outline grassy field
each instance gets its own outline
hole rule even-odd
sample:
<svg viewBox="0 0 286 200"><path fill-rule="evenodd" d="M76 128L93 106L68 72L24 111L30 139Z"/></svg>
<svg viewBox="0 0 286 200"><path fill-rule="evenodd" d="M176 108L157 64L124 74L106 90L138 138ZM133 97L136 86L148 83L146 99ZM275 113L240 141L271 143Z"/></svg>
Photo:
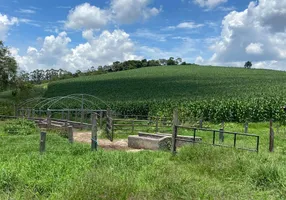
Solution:
<svg viewBox="0 0 286 200"><path fill-rule="evenodd" d="M181 114L181 119L187 120L190 118L202 118L209 121L231 121L235 122L250 121L264 121L272 118L276 120L285 120L286 116L279 108L286 104L286 89L285 85L286 73L280 71L234 68L197 66L163 66L159 67L152 67L106 74L97 76L82 77L55 82L49 84L45 95L49 97L66 95L76 93L85 93L94 95L109 103L113 109L126 114L156 115L170 117L174 108L178 108Z"/></svg>
<svg viewBox="0 0 286 200"><path fill-rule="evenodd" d="M0 199L109 199L242 199L286 199L286 168L285 153L278 151L272 154L262 151L258 154L230 149L209 147L202 145L194 145L182 148L174 158L169 152L158 152L144 151L135 153L119 151L105 151L101 149L97 152L90 152L90 145L80 144L69 144L67 140L50 131L47 136L46 154L40 155L38 151L39 139L38 131L26 136L16 135L12 136L4 132L5 122L0 122L1 143L0 148ZM255 128L259 131L267 129L259 125ZM284 137L282 133L278 138L279 142ZM266 144L262 144L262 148L267 148Z"/></svg>

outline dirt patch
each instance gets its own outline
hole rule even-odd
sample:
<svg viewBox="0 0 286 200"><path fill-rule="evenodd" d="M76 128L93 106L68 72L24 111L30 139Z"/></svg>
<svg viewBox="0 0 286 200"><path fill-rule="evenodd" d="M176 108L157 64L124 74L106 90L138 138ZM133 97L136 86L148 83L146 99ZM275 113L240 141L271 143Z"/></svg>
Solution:
<svg viewBox="0 0 286 200"><path fill-rule="evenodd" d="M98 139L98 143L100 148L106 149L109 150L122 150L130 152L134 152L143 151L140 149L133 149L128 147L128 139L124 139L114 140L112 143L110 140L106 139ZM91 132L74 132L74 141L84 143L90 143L91 141Z"/></svg>

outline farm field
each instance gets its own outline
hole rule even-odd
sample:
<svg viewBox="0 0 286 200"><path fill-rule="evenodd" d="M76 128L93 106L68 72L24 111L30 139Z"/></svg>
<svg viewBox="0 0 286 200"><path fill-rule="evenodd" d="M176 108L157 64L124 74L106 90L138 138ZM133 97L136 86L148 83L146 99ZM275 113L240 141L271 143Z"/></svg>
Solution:
<svg viewBox="0 0 286 200"><path fill-rule="evenodd" d="M222 121L231 122L264 122L272 119L278 122L284 122L286 119L286 114L280 107L286 105L286 88L285 84L286 76L286 72L267 70L250 69L207 66L190 65L188 66L170 66L150 67L111 73L93 76L84 76L50 83L36 86L27 97L24 93L22 99L42 96L49 97L62 96L77 93L84 93L94 95L104 101L115 111L122 114L168 117L172 116L173 111L176 107L179 111L180 119L186 121L191 121L200 119L217 123ZM0 93L0 105L6 109L1 109L0 114L11 115L13 114L14 105L11 104L13 99L10 91ZM106 105L100 105L96 108L106 108Z"/></svg>
<svg viewBox="0 0 286 200"><path fill-rule="evenodd" d="M106 101L130 101L153 100L178 99L186 98L187 99L208 99L217 98L222 99L226 98L263 97L266 95L273 96L284 96L286 93L286 88L284 85L286 77L286 72L267 70L259 70L255 69L249 70L241 68L225 67L212 67L192 65L190 66L167 66L151 67L124 71L94 76L82 77L55 82L49 84L46 94L47 97L65 95L76 93L85 93L95 95Z"/></svg>
<svg viewBox="0 0 286 200"><path fill-rule="evenodd" d="M214 121L218 122L225 121L241 122L246 121L266 121L272 118L279 121L284 120L286 116L279 108L286 103L286 88L285 84L286 76L285 72L266 70L258 70L254 69L250 70L239 68L213 67L191 65L189 66L169 66L153 67L124 71L96 76L81 77L50 83L45 94L46 97L61 96L76 93L85 93L94 95L109 103L113 110L128 114L156 115L170 117L174 108L178 108L181 114L181 118L187 120L191 118L202 118L208 121Z"/></svg>
<svg viewBox="0 0 286 200"><path fill-rule="evenodd" d="M40 156L38 151L39 139L38 129L30 128L29 135L8 134L5 130L7 122L0 122L1 145L0 150L1 154L0 161L0 199L135 199L285 199L286 195L285 180L285 153L281 149L272 154L262 151L258 154L256 153L223 148L217 148L200 145L193 145L180 149L175 158L169 152L151 151L143 151L135 153L120 151L106 151L101 149L97 152L90 152L90 145L76 143L72 145L65 139L52 132L48 132L47 139L46 152ZM257 126L252 125L250 130L265 133L267 130L267 124ZM277 147L281 144L286 137L281 131L277 138ZM267 149L267 145L263 142L261 149ZM23 126L33 126L29 123L23 123ZM234 129L234 123L226 126ZM27 134L27 127L22 134ZM17 126L17 130L21 131L21 127Z"/></svg>

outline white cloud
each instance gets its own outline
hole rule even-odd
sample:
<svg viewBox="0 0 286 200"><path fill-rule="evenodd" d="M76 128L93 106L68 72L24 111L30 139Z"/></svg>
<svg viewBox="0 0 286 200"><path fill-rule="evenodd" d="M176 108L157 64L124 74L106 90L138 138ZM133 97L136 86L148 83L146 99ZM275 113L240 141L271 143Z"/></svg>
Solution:
<svg viewBox="0 0 286 200"><path fill-rule="evenodd" d="M24 14L34 14L37 12L35 10L29 9L20 9L16 11L16 12Z"/></svg>
<svg viewBox="0 0 286 200"><path fill-rule="evenodd" d="M62 32L57 36L55 37L54 35L48 36L44 39L42 46L39 50L33 47L28 47L27 51L25 56L22 56L18 55L18 51L14 49L13 55L16 59L21 69L27 71L31 71L37 69L39 69L58 68L63 66L59 66L62 57L69 53L69 50L67 46L71 41L72 40L68 37L66 32Z"/></svg>
<svg viewBox="0 0 286 200"><path fill-rule="evenodd" d="M286 0L260 0L259 3L251 2L246 10L239 12L234 11L228 14L224 19L222 23L222 30L220 39L210 48L215 52L211 59L212 63L217 63L244 62L248 60L258 63L262 66L261 63L267 64L271 63L271 69L275 65L280 68L286 61L286 5ZM283 70L286 70L285 66Z"/></svg>
<svg viewBox="0 0 286 200"><path fill-rule="evenodd" d="M70 10L68 17L68 19L65 25L67 28L78 29L99 29L105 26L109 22L110 18L110 16L109 11L105 10L103 10L95 6L93 6L88 3L84 3L75 7L75 9Z"/></svg>
<svg viewBox="0 0 286 200"><path fill-rule="evenodd" d="M145 20L153 16L155 16L159 14L162 10L162 8L157 8L153 7L153 8L148 7L149 3L150 5L150 0L112 0L111 3L111 8L113 15L114 20L119 23L122 24L130 24L143 18Z"/></svg>
<svg viewBox="0 0 286 200"><path fill-rule="evenodd" d="M204 7L208 9L212 9L223 3L225 3L229 0L193 0L193 2L201 7Z"/></svg>
<svg viewBox="0 0 286 200"><path fill-rule="evenodd" d="M203 24L196 24L193 22L184 22L179 24L178 23L177 28L182 28L191 29L198 28L204 26Z"/></svg>
<svg viewBox="0 0 286 200"><path fill-rule="evenodd" d="M264 45L260 43L251 43L246 47L245 51L246 49L246 53L251 54L262 54L263 52L263 47Z"/></svg>
<svg viewBox="0 0 286 200"><path fill-rule="evenodd" d="M94 39L94 37L93 30L91 29L87 30L84 30L82 33L82 37L87 40L89 41Z"/></svg>
<svg viewBox="0 0 286 200"><path fill-rule="evenodd" d="M200 56L199 56L195 59L195 63L198 64L203 64L204 63L204 59Z"/></svg>
<svg viewBox="0 0 286 200"><path fill-rule="evenodd" d="M183 22L175 26L169 26L165 28L161 29L167 31L169 30L182 29L196 29L204 26L204 24L197 24L194 22Z"/></svg>
<svg viewBox="0 0 286 200"><path fill-rule="evenodd" d="M145 20L151 17L158 15L162 10L162 8L148 7L150 0L112 0L109 7L105 9L100 8L87 3L82 4L75 7L74 9L70 10L69 14L65 23L66 28L76 29L78 30L91 29L96 30L105 27L109 23L130 24L141 19Z"/></svg>
<svg viewBox="0 0 286 200"><path fill-rule="evenodd" d="M38 49L30 46L27 50L26 55L22 56L18 55L18 49L12 49L12 54L16 59L19 64L20 68L26 71L31 71L37 69L42 69L59 68L66 69L70 71L85 70L92 66L96 67L100 65L110 64L115 61L121 61L137 59L142 59L142 57L136 56L134 53L135 49L134 44L130 39L128 34L121 30L116 30L112 32L104 31L97 37L95 37L92 31L88 30L83 32L83 37L88 40L85 44L80 44L74 48L70 49L69 50L68 45L71 41L66 32L59 33L58 36L51 35L46 37L43 42L42 47Z"/></svg>
<svg viewBox="0 0 286 200"><path fill-rule="evenodd" d="M92 66L96 67L100 65L110 64L115 61L121 61L137 59L142 59L142 57L139 57L134 54L135 49L134 44L129 37L127 33L121 30L116 30L112 32L107 31L103 31L99 37L95 38L91 32L84 32L83 34L88 41L87 43L78 45L77 47L71 50L71 53L66 55L63 59L65 63L69 65L71 69L86 69Z"/></svg>
<svg viewBox="0 0 286 200"><path fill-rule="evenodd" d="M20 23L24 23L29 25L37 27L41 27L41 25L35 21L33 20L22 18L18 20Z"/></svg>
<svg viewBox="0 0 286 200"><path fill-rule="evenodd" d="M18 24L18 19L14 17L10 18L6 15L2 15L0 12L0 40L5 40L9 30L11 26Z"/></svg>

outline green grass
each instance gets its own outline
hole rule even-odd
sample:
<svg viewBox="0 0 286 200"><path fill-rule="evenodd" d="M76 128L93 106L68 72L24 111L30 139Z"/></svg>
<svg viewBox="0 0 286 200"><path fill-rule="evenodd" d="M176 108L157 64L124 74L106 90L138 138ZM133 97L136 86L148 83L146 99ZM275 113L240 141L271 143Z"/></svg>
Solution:
<svg viewBox="0 0 286 200"><path fill-rule="evenodd" d="M90 145L80 144L69 144L67 140L50 131L47 135L46 153L40 155L38 151L39 143L39 132L26 136L8 135L1 127L7 122L0 122L0 199L103 199L236 199L286 199L286 157L284 152L279 150L272 154L262 151L258 154L231 149L210 147L202 145L190 145L179 150L178 154L174 158L169 152L151 151L146 151L135 153L119 151L105 151L101 149L97 152L90 152ZM250 131L259 132L266 130L266 124L250 124ZM281 132L277 136L276 148L284 146L283 138L285 134ZM239 124L225 124L229 129L239 127ZM262 148L267 150L267 144L262 143Z"/></svg>

